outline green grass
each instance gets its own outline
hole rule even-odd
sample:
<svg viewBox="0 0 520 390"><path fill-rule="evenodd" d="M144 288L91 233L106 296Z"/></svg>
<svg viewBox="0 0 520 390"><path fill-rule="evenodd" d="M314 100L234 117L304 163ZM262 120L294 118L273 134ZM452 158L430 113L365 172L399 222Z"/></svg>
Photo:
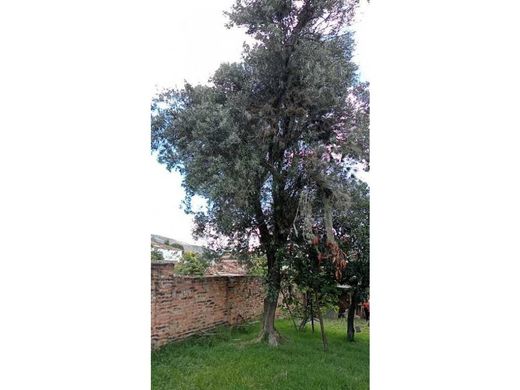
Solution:
<svg viewBox="0 0 520 390"><path fill-rule="evenodd" d="M220 328L213 336L193 338L182 342L170 344L152 353L152 390L191 389L333 389L365 390L369 388L369 338L368 329L362 320L355 324L362 327L362 332L356 334L356 340L353 344L346 341L346 324L344 320L326 320L325 328L329 343L329 351L324 353L318 323L313 335L308 324L306 331L296 332L290 320L280 320L275 324L286 341L276 349L265 344L249 342L258 335L259 323L253 324L239 330Z"/></svg>

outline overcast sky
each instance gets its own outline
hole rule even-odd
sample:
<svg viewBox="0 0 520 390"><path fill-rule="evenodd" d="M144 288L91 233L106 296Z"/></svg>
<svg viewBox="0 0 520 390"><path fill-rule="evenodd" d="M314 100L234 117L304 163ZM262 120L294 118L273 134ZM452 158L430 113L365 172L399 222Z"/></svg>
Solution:
<svg viewBox="0 0 520 390"><path fill-rule="evenodd" d="M181 87L185 80L193 84L205 83L222 62L239 61L243 42L249 39L240 28L225 29L226 18L223 14L223 10L229 10L235 0L193 0L188 2L174 2L173 6L161 10L164 19L169 21L167 25L161 25L158 29L161 35L160 43L154 46L158 48L154 60L154 72L151 78L155 90L165 87ZM181 176L175 172L168 172L165 167L157 163L155 156L150 156L150 165L151 191L153 191L153 201L150 207L151 217L150 233L163 235L189 243L196 243L191 234L193 225L191 216L185 214L181 208L181 203L184 198ZM366 61L368 10L366 1L362 1L358 16L358 20L353 27L356 32L357 49L355 55L355 60L362 70L364 79L369 80L369 68ZM194 204L200 205L201 201Z"/></svg>

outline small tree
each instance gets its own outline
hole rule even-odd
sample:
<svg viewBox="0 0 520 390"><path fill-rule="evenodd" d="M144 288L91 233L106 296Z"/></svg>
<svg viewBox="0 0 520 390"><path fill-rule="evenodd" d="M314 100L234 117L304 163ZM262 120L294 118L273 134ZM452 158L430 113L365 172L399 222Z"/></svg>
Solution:
<svg viewBox="0 0 520 390"><path fill-rule="evenodd" d="M317 242L309 245L304 243L299 245L290 244L292 256L292 267L287 268L284 286L289 290L288 293L282 292L285 299L296 306L296 311L302 315L302 321L299 329L303 329L308 321L310 320L314 332L314 316L317 315L319 321L324 350L328 350L328 342L325 332L322 314L322 308L336 304L338 295L336 277L336 267L332 261L323 261L322 255L326 250L326 241L324 238L321 243ZM294 293L298 293L305 298L302 306L301 297L294 297Z"/></svg>
<svg viewBox="0 0 520 390"><path fill-rule="evenodd" d="M369 189L366 184L351 176L345 179L345 192L334 200L320 195L322 191L319 185L312 191L302 197L299 206L299 213L293 224L293 233L287 250L291 254L286 273L287 286L297 286L305 295L303 309L299 310L303 317L301 329L309 318L313 326L314 313L319 316L325 350L327 346L321 315L321 306L338 304L339 291L337 287L338 283L348 283L351 287L350 293L351 299L349 310L347 335L350 342L354 340L354 313L357 305L365 295L369 287ZM301 305L298 299L290 299L297 307Z"/></svg>
<svg viewBox="0 0 520 390"><path fill-rule="evenodd" d="M204 275L204 271L205 272L209 265L208 261L198 254L193 252L185 252L179 265L175 267L175 272L181 275L200 276Z"/></svg>
<svg viewBox="0 0 520 390"><path fill-rule="evenodd" d="M347 319L347 340L354 341L355 328L354 325L354 314L358 304L367 296L370 284L370 233L369 224L370 210L369 206L370 200L369 188L367 184L355 179L351 179L349 187L350 206L343 212L336 214L335 219L337 229L337 233L340 238L340 245L348 255L349 262L348 266L343 274L342 282L351 285L351 297Z"/></svg>
<svg viewBox="0 0 520 390"><path fill-rule="evenodd" d="M296 286L298 291L304 294L304 304L299 310L303 318L300 328L301 330L310 319L314 332L314 316L317 315L319 320L324 349L328 350L328 342L326 337L322 315L322 307L336 306L338 298L337 284L347 264L345 253L338 246L328 230L327 218L331 216L324 211L321 197L310 201L309 196L303 196L300 203L301 211L294 223L294 233L288 246L288 251L290 255L289 265L285 273L286 285L290 290L292 286ZM301 306L299 299L290 298L289 301L297 306Z"/></svg>

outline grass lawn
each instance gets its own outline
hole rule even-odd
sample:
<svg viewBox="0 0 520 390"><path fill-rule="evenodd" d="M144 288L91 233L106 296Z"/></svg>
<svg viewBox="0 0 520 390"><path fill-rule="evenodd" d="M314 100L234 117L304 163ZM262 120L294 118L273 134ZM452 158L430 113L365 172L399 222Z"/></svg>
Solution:
<svg viewBox="0 0 520 390"><path fill-rule="evenodd" d="M193 338L168 345L152 353L152 390L189 389L335 389L364 390L369 389L369 332L363 320L356 320L356 325L361 326L361 333L356 333L356 340L353 344L346 341L346 320L326 320L325 328L329 343L329 351L324 353L318 323L315 327L315 334L311 332L310 323L304 332L296 332L290 320L279 320L276 324L277 328L287 340L277 348L271 348L264 344L250 343L259 333L259 323L249 325L243 329L232 330L225 328L217 330L213 336Z"/></svg>

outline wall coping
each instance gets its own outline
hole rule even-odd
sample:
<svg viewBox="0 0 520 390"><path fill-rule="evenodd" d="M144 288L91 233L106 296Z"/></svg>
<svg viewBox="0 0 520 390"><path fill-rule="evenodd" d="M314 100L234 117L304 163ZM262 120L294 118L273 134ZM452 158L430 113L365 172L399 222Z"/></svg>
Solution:
<svg viewBox="0 0 520 390"><path fill-rule="evenodd" d="M193 280L216 279L214 280L223 279L244 279L242 278L253 279L257 278L259 279L263 279L263 276L251 275L205 275L199 276L181 275L173 274L175 262L151 262L151 268L162 268L166 266L171 266L171 273L166 277ZM152 277L154 276L152 273Z"/></svg>

